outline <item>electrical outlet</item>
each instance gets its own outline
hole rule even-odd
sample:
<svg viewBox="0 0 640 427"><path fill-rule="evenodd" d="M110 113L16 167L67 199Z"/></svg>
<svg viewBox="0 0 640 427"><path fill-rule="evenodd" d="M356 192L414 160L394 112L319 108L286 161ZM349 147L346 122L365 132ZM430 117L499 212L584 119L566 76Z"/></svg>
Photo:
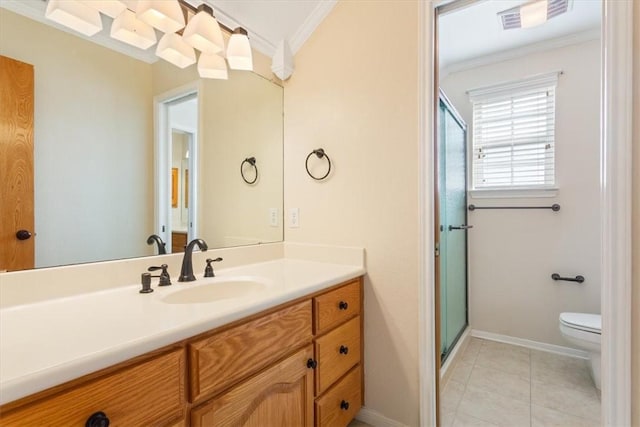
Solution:
<svg viewBox="0 0 640 427"><path fill-rule="evenodd" d="M299 208L290 208L289 213L289 227L292 228L299 228Z"/></svg>
<svg viewBox="0 0 640 427"><path fill-rule="evenodd" d="M279 224L278 217L278 208L270 208L269 211L269 223L271 227L278 227L278 222Z"/></svg>

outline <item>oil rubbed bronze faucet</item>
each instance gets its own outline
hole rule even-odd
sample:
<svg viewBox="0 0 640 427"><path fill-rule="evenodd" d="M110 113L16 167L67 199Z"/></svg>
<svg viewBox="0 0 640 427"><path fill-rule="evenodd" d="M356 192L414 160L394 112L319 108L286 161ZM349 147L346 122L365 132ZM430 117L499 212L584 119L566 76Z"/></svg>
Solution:
<svg viewBox="0 0 640 427"><path fill-rule="evenodd" d="M166 246L161 237L155 234L153 234L148 237L147 242L148 245L153 245L154 243L157 245L158 251L158 255L166 254Z"/></svg>
<svg viewBox="0 0 640 427"><path fill-rule="evenodd" d="M197 245L201 251L208 251L208 246L204 240L200 239L193 239L185 248L180 275L178 279L179 282L184 282L195 281L196 279L193 273L192 254L194 247Z"/></svg>

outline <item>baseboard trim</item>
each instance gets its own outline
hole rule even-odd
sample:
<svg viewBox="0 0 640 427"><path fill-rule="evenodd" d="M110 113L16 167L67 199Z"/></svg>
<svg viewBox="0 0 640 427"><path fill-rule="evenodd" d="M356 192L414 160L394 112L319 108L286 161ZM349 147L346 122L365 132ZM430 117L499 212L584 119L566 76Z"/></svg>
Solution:
<svg viewBox="0 0 640 427"><path fill-rule="evenodd" d="M525 347L531 349L564 355L584 359L588 359L588 354L586 351L550 344L499 334L473 329L470 334L474 337L510 344Z"/></svg>
<svg viewBox="0 0 640 427"><path fill-rule="evenodd" d="M357 420L371 425L375 427L407 427L407 426L399 422L386 417L374 410L364 407L362 407L356 417Z"/></svg>
<svg viewBox="0 0 640 427"><path fill-rule="evenodd" d="M455 364L456 358L462 349L466 348L467 342L471 335L471 327L467 326L458 341L442 366L440 372L440 379L443 380L447 374L450 368Z"/></svg>

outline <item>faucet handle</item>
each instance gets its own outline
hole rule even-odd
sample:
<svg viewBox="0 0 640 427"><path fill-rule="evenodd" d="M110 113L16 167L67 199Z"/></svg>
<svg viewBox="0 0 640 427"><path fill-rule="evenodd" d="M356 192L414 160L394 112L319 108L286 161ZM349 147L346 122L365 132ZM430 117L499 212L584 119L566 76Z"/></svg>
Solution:
<svg viewBox="0 0 640 427"><path fill-rule="evenodd" d="M143 293L150 293L154 291L151 287L151 274L149 273L142 273L141 275L141 279L142 289L138 292Z"/></svg>
<svg viewBox="0 0 640 427"><path fill-rule="evenodd" d="M215 259L208 258L206 261L207 264L205 268L204 277L215 277L215 272L214 274L213 268L211 264L213 262L218 262L223 261L223 258L219 257Z"/></svg>
<svg viewBox="0 0 640 427"><path fill-rule="evenodd" d="M152 266L148 268L148 271L153 271L162 270L162 272L157 276L150 276L153 277L159 277L159 286L168 286L172 284L170 278L170 276L167 270L169 265L165 264L160 265L162 266Z"/></svg>

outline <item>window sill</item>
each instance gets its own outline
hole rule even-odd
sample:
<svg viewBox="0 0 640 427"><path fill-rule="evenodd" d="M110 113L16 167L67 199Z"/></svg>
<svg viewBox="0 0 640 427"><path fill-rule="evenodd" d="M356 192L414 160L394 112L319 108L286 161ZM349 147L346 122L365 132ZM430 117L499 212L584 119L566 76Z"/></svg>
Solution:
<svg viewBox="0 0 640 427"><path fill-rule="evenodd" d="M556 187L549 187L545 188L525 188L503 189L483 189L469 190L470 197L476 199L499 198L548 198L557 196L559 189Z"/></svg>

